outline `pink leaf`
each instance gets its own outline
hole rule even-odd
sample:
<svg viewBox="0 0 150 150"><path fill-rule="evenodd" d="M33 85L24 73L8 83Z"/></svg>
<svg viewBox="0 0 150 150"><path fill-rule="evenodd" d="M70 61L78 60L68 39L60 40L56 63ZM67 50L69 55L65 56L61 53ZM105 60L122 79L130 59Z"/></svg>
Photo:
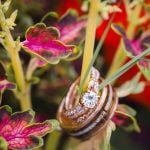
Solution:
<svg viewBox="0 0 150 150"><path fill-rule="evenodd" d="M53 130L53 125L50 121L46 121L42 123L34 123L32 122L34 118L34 112L32 111L19 112L12 114L11 109L9 106L4 106L0 108L0 136L4 138L8 143L8 148L11 149L29 149L42 145L42 141L41 137Z"/></svg>
<svg viewBox="0 0 150 150"><path fill-rule="evenodd" d="M41 60L46 62L47 63L55 64L59 62L59 60L67 57L71 54L74 48L74 46L70 45L66 45L61 41L59 39L59 31L54 27L47 27L43 24L36 24L35 26L31 27L27 30L26 37L26 39L23 43L22 41L23 46L27 52L34 54L40 58Z"/></svg>
<svg viewBox="0 0 150 150"><path fill-rule="evenodd" d="M87 20L86 16L79 17L76 11L71 9L70 8L60 19L57 13L52 12L48 13L46 17L44 17L43 21L47 24L51 26L54 26L59 30L60 34L60 41L64 42L66 44L71 44L80 46L78 45L82 42L83 42L85 35L85 30L87 22Z"/></svg>

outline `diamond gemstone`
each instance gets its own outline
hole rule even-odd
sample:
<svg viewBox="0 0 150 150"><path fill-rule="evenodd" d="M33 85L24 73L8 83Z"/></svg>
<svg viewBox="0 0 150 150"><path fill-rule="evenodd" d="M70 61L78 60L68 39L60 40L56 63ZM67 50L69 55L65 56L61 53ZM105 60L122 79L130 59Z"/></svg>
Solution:
<svg viewBox="0 0 150 150"><path fill-rule="evenodd" d="M82 102L84 106L90 108L94 108L98 101L99 97L95 92L88 92L90 93L85 93L82 98Z"/></svg>
<svg viewBox="0 0 150 150"><path fill-rule="evenodd" d="M91 78L92 78L96 80L98 80L100 76L100 73L94 68L92 68Z"/></svg>
<svg viewBox="0 0 150 150"><path fill-rule="evenodd" d="M99 86L98 81L92 80L89 82L88 88L91 89L92 88L97 94L99 91Z"/></svg>

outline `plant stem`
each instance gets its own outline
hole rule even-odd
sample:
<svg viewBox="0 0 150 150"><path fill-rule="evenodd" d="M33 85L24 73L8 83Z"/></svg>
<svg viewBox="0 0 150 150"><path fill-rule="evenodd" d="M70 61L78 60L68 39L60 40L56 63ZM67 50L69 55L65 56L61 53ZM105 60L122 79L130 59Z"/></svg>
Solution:
<svg viewBox="0 0 150 150"><path fill-rule="evenodd" d="M1 8L0 11L0 24L3 31L4 31L6 35L4 40L5 40L4 46L5 44L5 49L7 50L10 56L14 73L16 82L18 86L18 91L17 89L16 96L18 92L18 96L19 95L22 109L25 110L31 108L30 95L29 96L30 91L27 95L27 86L25 80L24 74L21 62L19 55L19 49L17 43L14 41L10 31L9 28L6 23L6 19L4 14Z"/></svg>
<svg viewBox="0 0 150 150"><path fill-rule="evenodd" d="M99 85L99 90L103 89L104 87L118 78L122 75L127 71L141 59L146 56L150 54L150 48L147 49L139 55L130 60L130 61L117 70L118 71L114 73L109 77L101 82L100 87Z"/></svg>
<svg viewBox="0 0 150 150"><path fill-rule="evenodd" d="M48 135L48 140L47 138L46 142L45 146L46 144L45 150L56 150L58 145L60 141L59 141L61 134L61 133L57 131L53 131L52 133ZM50 143L51 143L51 144L50 145Z"/></svg>
<svg viewBox="0 0 150 150"><path fill-rule="evenodd" d="M18 91L14 92L16 97L18 98L20 103L21 109L23 111L25 111L32 108L31 99L31 86L29 83L26 87L26 91L23 93L19 93Z"/></svg>
<svg viewBox="0 0 150 150"><path fill-rule="evenodd" d="M6 20L4 15L1 9L0 10L0 22L2 30L6 33L5 40L5 44L11 58L12 64L14 70L16 81L18 86L21 91L25 88L25 83L23 71L21 64L20 57L19 59L18 49L16 48L16 44L13 39L11 35L10 31L7 25L6 24Z"/></svg>
<svg viewBox="0 0 150 150"><path fill-rule="evenodd" d="M28 66L26 73L26 80L28 81L32 80L32 76L34 72L37 68L38 67L37 58L31 58L31 59Z"/></svg>
<svg viewBox="0 0 150 150"><path fill-rule="evenodd" d="M101 49L105 39L109 30L115 15L116 14L113 14L109 21L108 25L107 26L104 31L102 36L94 52L93 58L92 59L89 63L89 65L85 73L85 75L79 87L78 91L78 95L81 95L82 93L82 91L83 85L88 75L89 74L92 67Z"/></svg>
<svg viewBox="0 0 150 150"><path fill-rule="evenodd" d="M83 57L83 61L81 75L80 84L81 84L86 72L86 71L93 56L94 45L95 41L95 36L96 26L98 14L98 7L100 2L98 1L100 0L91 0L89 13L88 18L87 26L86 31L85 44ZM90 75L91 74L89 74L86 79L84 83L82 91L83 90L86 88L86 87L89 81Z"/></svg>
<svg viewBox="0 0 150 150"><path fill-rule="evenodd" d="M111 76L114 72L120 68L126 60L127 58L125 53L123 49L122 42L120 42L120 43L113 59L112 65L111 66L107 74L107 77ZM141 11L142 7L141 5L137 5L136 7L131 14L130 18L129 22L130 21L126 31L126 33L129 38L133 38L133 37L135 30L135 29L137 25L137 21L139 18Z"/></svg>

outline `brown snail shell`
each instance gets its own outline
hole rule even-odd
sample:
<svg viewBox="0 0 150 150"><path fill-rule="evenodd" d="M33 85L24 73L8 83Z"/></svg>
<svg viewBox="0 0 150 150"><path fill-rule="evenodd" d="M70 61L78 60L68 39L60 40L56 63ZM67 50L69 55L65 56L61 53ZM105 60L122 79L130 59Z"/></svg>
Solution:
<svg viewBox="0 0 150 150"><path fill-rule="evenodd" d="M58 119L62 128L65 131L69 134L75 137L83 139L87 139L94 135L106 126L113 116L117 106L118 102L118 96L117 98L116 93L110 84L104 87L100 92L99 90L99 86L103 79L101 78L99 73L96 69L92 68L91 75L91 79L89 83L88 87L86 90L80 97L77 94L77 87L79 84L80 79L78 78L71 86L67 95L63 100L59 108L58 113ZM79 103L75 106L76 100L76 99L80 99Z"/></svg>

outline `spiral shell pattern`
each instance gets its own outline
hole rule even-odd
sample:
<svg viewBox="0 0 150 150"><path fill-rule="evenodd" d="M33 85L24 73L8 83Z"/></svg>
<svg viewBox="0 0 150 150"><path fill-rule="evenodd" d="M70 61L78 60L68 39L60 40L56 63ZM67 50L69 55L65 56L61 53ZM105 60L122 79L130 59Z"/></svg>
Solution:
<svg viewBox="0 0 150 150"><path fill-rule="evenodd" d="M78 96L77 91L77 87L79 83L80 79L78 78L71 86L67 95L63 100L59 108L58 113L58 119L62 128L65 131L69 134L75 137L83 139L87 139L94 135L98 132L110 121L113 116L117 106L118 100L118 96L117 98L116 93L110 84L104 87L100 92L99 90L99 86L103 79L100 76L99 72L94 68L92 68L90 79L87 89L83 92L81 96ZM79 103L77 105L76 102L77 99L79 99Z"/></svg>

